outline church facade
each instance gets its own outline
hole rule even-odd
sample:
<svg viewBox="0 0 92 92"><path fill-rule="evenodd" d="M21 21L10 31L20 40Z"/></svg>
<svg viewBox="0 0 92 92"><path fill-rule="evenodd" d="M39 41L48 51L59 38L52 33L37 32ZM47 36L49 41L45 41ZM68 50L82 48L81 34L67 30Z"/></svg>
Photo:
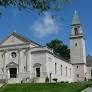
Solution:
<svg viewBox="0 0 92 92"><path fill-rule="evenodd" d="M73 18L71 26L70 41L70 55L71 57L69 61L68 62L61 57L56 56L53 52L53 51L34 42L20 35L15 32L12 33L5 39L0 43L0 81L4 80L8 82L8 83L12 83L29 82L39 83L50 82L54 82L55 80L58 82L63 82L61 81L68 82L75 82L87 80L92 79L92 57L90 56L86 56L86 52L85 41L84 35L81 23L78 15L77 12L75 12Z"/></svg>

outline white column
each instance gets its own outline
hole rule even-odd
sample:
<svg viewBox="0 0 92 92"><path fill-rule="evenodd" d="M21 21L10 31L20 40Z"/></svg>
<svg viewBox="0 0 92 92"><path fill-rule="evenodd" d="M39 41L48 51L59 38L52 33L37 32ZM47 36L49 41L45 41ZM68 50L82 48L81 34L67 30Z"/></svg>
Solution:
<svg viewBox="0 0 92 92"><path fill-rule="evenodd" d="M18 68L18 72L21 72L21 59L20 54L21 50L19 48L18 53L18 66L19 64Z"/></svg>
<svg viewBox="0 0 92 92"><path fill-rule="evenodd" d="M27 51L26 49L25 54L26 60L25 58L26 62L26 66L25 64L26 68L26 73L27 71L27 67L28 55Z"/></svg>
<svg viewBox="0 0 92 92"><path fill-rule="evenodd" d="M29 58L28 53L28 49L26 52L26 71L27 73L29 69L28 66L29 68L28 61L28 56Z"/></svg>
<svg viewBox="0 0 92 92"><path fill-rule="evenodd" d="M29 56L30 58L29 53L29 49L27 49L26 52L25 56L26 54L26 72L27 72L31 71L29 70L30 62L29 64L30 59Z"/></svg>
<svg viewBox="0 0 92 92"><path fill-rule="evenodd" d="M17 70L17 78L18 76L18 68Z"/></svg>
<svg viewBox="0 0 92 92"><path fill-rule="evenodd" d="M6 56L6 51L4 51L3 54L3 70L4 74L6 72L5 65L5 61L6 59L5 54Z"/></svg>
<svg viewBox="0 0 92 92"><path fill-rule="evenodd" d="M8 79L10 79L10 73L9 69L7 70L8 74Z"/></svg>
<svg viewBox="0 0 92 92"><path fill-rule="evenodd" d="M31 68L30 61L30 50L28 48L27 55L27 72L30 72L30 66Z"/></svg>

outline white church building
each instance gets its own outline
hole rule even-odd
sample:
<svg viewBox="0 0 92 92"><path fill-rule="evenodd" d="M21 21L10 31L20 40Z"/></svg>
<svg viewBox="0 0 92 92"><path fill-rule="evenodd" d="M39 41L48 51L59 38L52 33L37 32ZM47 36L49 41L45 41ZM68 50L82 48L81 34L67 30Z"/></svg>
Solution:
<svg viewBox="0 0 92 92"><path fill-rule="evenodd" d="M12 33L5 39L0 43L0 81L4 81L4 80L9 83L13 83L28 82L43 83L48 81L49 82L54 82L55 79L57 79L57 82L63 82L61 81L68 82L77 82L92 79L92 57L90 56L86 56L85 39L82 26L80 22L79 16L78 15L76 11L73 16L72 25L71 23L70 40L70 56L71 56L69 61L64 60L62 57L59 57L54 54L53 51L34 42L30 40L15 32Z"/></svg>

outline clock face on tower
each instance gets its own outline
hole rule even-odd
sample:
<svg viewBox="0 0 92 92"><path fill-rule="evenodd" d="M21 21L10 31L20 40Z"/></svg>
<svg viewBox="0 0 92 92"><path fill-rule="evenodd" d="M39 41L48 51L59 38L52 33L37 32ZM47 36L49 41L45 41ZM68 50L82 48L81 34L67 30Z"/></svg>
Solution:
<svg viewBox="0 0 92 92"><path fill-rule="evenodd" d="M12 58L15 58L16 56L16 52L12 52L11 54Z"/></svg>

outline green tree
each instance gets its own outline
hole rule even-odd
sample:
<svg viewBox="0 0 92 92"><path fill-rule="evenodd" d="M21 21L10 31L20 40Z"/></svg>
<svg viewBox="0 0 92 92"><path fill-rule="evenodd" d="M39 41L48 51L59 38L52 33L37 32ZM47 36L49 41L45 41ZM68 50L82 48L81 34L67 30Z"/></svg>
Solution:
<svg viewBox="0 0 92 92"><path fill-rule="evenodd" d="M24 10L31 10L29 11L33 10L36 10L40 12L42 12L50 10L60 10L62 8L63 4L67 3L70 4L71 2L71 0L0 0L0 6L7 8L8 7L14 7L19 9L20 10L24 9L22 10L26 9Z"/></svg>
<svg viewBox="0 0 92 92"><path fill-rule="evenodd" d="M67 60L70 59L70 50L67 45L64 45L63 42L57 39L56 39L54 40L53 40L50 42L46 44L48 48L52 49L55 54L60 56Z"/></svg>

